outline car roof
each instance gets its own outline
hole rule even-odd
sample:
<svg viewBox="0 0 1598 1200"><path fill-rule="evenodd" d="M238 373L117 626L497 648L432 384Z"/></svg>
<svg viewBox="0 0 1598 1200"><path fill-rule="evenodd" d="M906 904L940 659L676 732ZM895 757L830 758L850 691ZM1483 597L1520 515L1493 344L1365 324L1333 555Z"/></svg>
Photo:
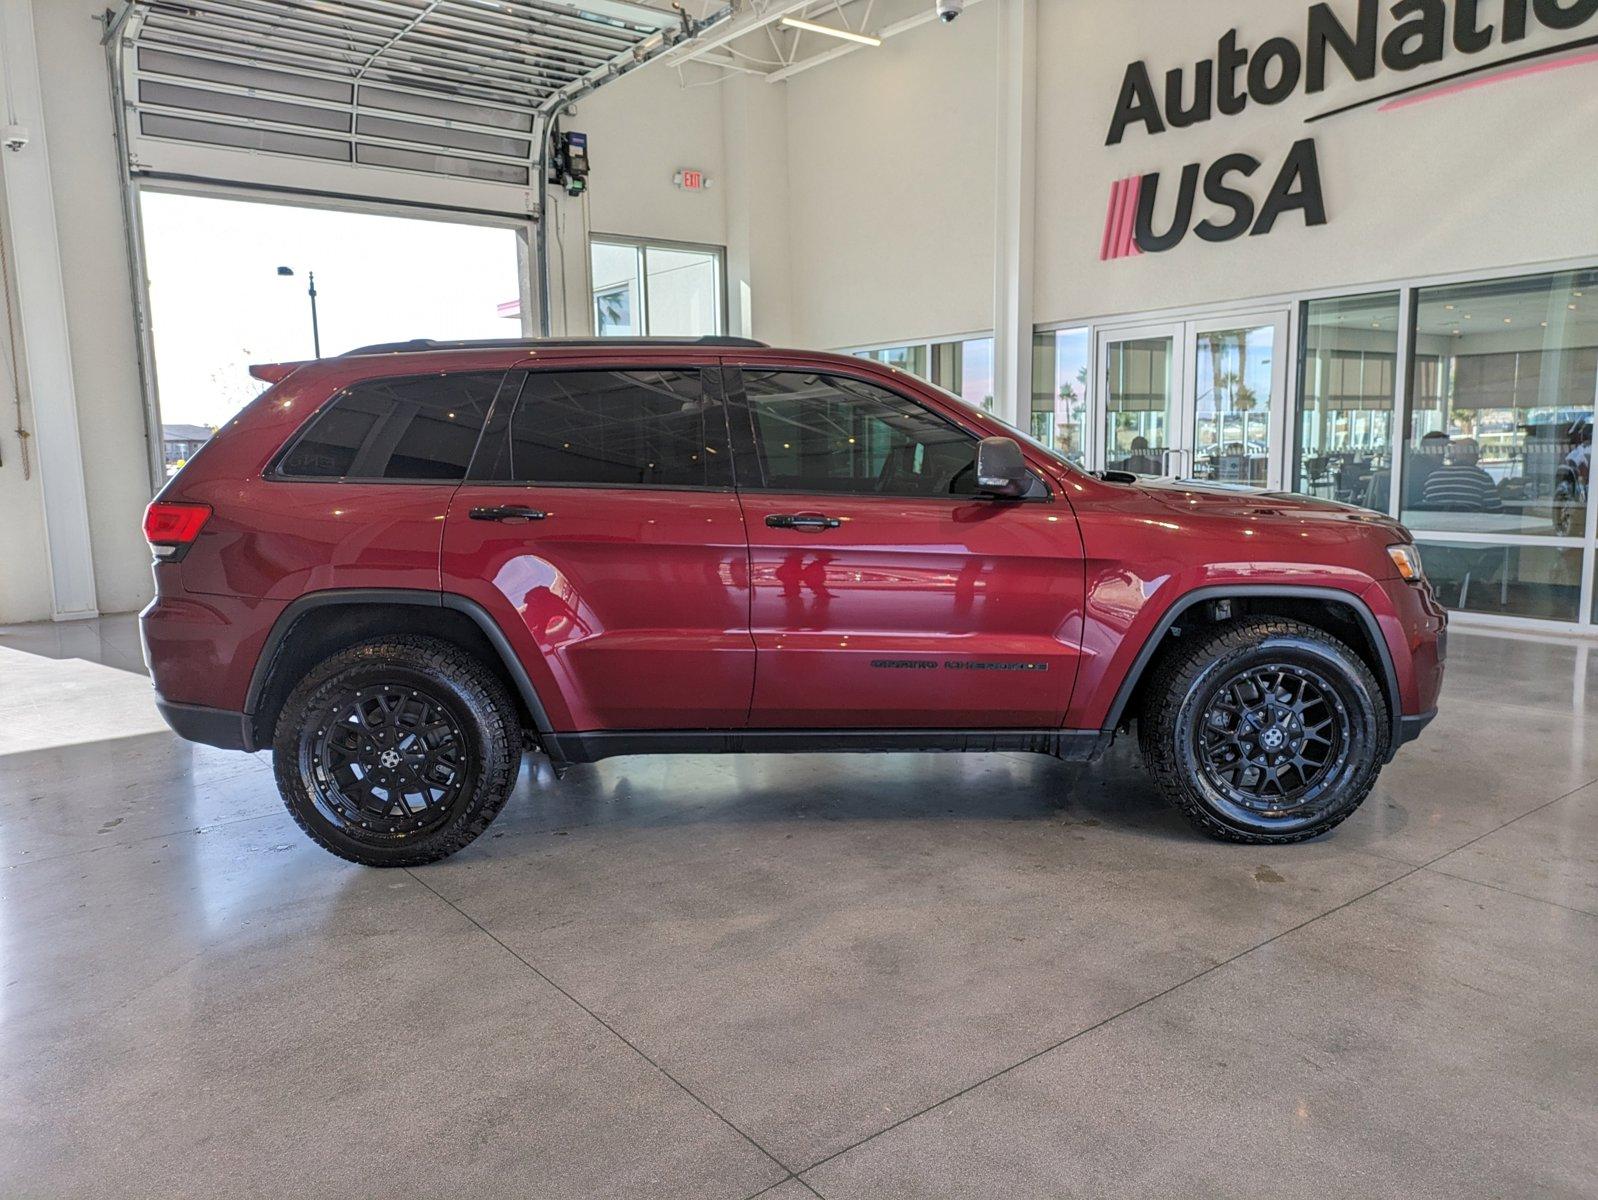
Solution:
<svg viewBox="0 0 1598 1200"><path fill-rule="evenodd" d="M586 367L611 366L623 369L640 369L728 357L748 365L760 362L800 369L837 369L879 376L903 376L903 372L865 358L834 352L775 347L753 339L730 337L678 338L568 338L464 339L457 340L423 339L368 345L336 356L293 362L251 365L251 374L272 384L290 378L336 389L362 380L441 372L499 371L570 363Z"/></svg>
<svg viewBox="0 0 1598 1200"><path fill-rule="evenodd" d="M454 350L501 350L520 349L529 351L562 348L597 349L608 348L703 347L726 348L769 348L769 344L749 338L722 336L695 337L588 337L485 339L453 339L445 340L421 338L363 346L345 352L341 357Z"/></svg>

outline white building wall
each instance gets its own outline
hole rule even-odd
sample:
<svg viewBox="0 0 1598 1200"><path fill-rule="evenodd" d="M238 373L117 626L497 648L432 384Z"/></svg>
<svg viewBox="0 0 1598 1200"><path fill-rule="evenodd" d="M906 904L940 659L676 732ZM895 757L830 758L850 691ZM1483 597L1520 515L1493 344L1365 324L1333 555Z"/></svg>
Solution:
<svg viewBox="0 0 1598 1200"><path fill-rule="evenodd" d="M1035 319L1043 324L1329 287L1356 289L1418 274L1488 270L1598 255L1598 96L1591 64L1526 77L1387 113L1369 109L1308 126L1303 118L1354 98L1565 38L1535 25L1522 43L1356 84L1334 63L1330 90L1151 137L1135 128L1118 147L1103 144L1126 63L1144 57L1158 86L1168 69L1213 56L1217 38L1235 25L1245 46L1282 34L1302 44L1307 0L1037 0ZM582 101L567 126L589 133L594 167L587 199L557 201L555 328L589 331L587 231L727 246L731 331L819 348L883 344L988 330L993 326L998 23L1003 0L986 0L949 27L932 22L774 85L701 67L644 69ZM34 0L101 610L131 611L149 595L149 569L137 523L147 496L146 461L107 85L99 41L100 0ZM1162 221L1182 165L1245 150L1266 163L1248 189L1261 198L1289 145L1305 135L1317 139L1329 224L1311 229L1291 213L1271 235L1214 245L1190 236L1173 251L1101 263L1100 243L1111 182L1139 172L1162 171ZM9 410L0 425L0 551L10 563L36 561L44 546L38 480L22 482L6 379L0 383ZM8 571L0 581L0 622L47 616L49 584L42 571ZM697 195L671 185L681 167L703 169L715 186ZM1356 0L1330 0L1351 21Z"/></svg>
<svg viewBox="0 0 1598 1200"><path fill-rule="evenodd" d="M33 0L65 284L99 608L106 613L136 611L152 593L149 555L140 528L142 511L150 496L143 416L107 73L100 41L103 0ZM722 193L686 194L672 185L671 175L679 166L698 166L713 177L723 176L722 98L719 87L683 88L675 71L651 67L585 99L567 126L590 134L594 164L591 201L560 200L565 276L557 264L554 309L569 312L573 332L589 332L585 229L723 245L727 239ZM0 373L0 552L10 569L0 573L0 624L47 618L51 610L39 476L23 481L9 371ZM688 82L716 76L709 68L688 67ZM561 252L561 239L551 238L552 252Z"/></svg>
<svg viewBox="0 0 1598 1200"><path fill-rule="evenodd" d="M552 329L581 336L592 332L587 249L588 233L648 237L721 246L726 244L724 156L722 130L722 92L719 86L694 86L715 80L716 70L690 65L679 72L657 65L632 73L579 101L574 116L562 120L562 127L588 134L591 169L587 196L573 199L554 191L549 243L552 261ZM709 191L689 192L674 186L673 174L684 167L701 169L715 182Z"/></svg>
<svg viewBox="0 0 1598 1200"><path fill-rule="evenodd" d="M18 434L17 383L22 383L21 428L32 430L33 419L20 362L16 382L9 366L18 350L11 332L0 323L0 338L6 358L5 369L0 369L0 563L10 564L0 572L0 622L46 619L50 616L52 603L50 574L46 567L47 548L43 521L42 488L35 447L25 447ZM13 260L10 230L0 228L0 237L6 237L8 265ZM29 478L24 478L23 462L25 453L32 464ZM7 167L0 155L0 175Z"/></svg>
<svg viewBox="0 0 1598 1200"><path fill-rule="evenodd" d="M804 72L777 86L787 88L793 313L792 334L799 344L818 347L853 346L988 330L993 319L997 1L976 5L951 26L930 22L883 43Z"/></svg>
<svg viewBox="0 0 1598 1200"><path fill-rule="evenodd" d="M150 592L149 557L140 532L141 513L149 494L145 435L134 347L130 289L112 136L109 91L97 18L106 6L84 0L54 0L32 6L50 158L88 505L98 608L107 613L139 608ZM0 472L0 488L18 499L15 521L8 505L4 541L20 550L34 546L33 554L6 559L35 580L0 583L0 621L49 617L48 574L43 557L43 513L32 498L38 486L20 484L20 458L13 452ZM33 408L61 401L59 396L31 396ZM37 235L37 230L11 229L14 240Z"/></svg>
<svg viewBox="0 0 1598 1200"><path fill-rule="evenodd" d="M1244 47L1283 35L1303 47L1308 0L1139 0L1135 6L1088 0L1042 0L1038 18L1039 66L1035 317L1042 323L1430 274L1494 268L1598 254L1598 98L1593 64L1508 81L1388 112L1369 107L1311 125L1304 118L1354 101L1496 59L1598 32L1598 21L1560 34L1531 21L1526 39L1466 56L1450 49L1443 62L1402 73L1382 68L1370 82L1354 82L1335 59L1328 65L1328 90L1312 96L1300 90L1283 102L1151 136L1134 126L1117 146L1104 145L1126 64L1143 58L1162 93L1167 69L1186 66L1215 55L1217 40L1234 26ZM1168 216L1181 166L1235 152L1251 153L1265 163L1247 187L1261 200L1291 144L1309 135L1317 142L1329 223L1314 229L1289 213L1271 234L1212 245L1191 235L1170 252L1100 262L1099 248L1112 181L1156 169L1162 173L1160 223ZM1332 9L1353 25L1355 0L1332 0ZM1482 19L1499 20L1501 0L1483 0ZM1379 6L1383 34L1393 25L1385 0Z"/></svg>

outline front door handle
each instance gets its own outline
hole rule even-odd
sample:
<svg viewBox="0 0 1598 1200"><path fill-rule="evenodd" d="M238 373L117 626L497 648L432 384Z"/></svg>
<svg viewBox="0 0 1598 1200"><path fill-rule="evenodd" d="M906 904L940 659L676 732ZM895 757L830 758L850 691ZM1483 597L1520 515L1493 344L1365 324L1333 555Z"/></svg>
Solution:
<svg viewBox="0 0 1598 1200"><path fill-rule="evenodd" d="M766 526L774 528L787 528L814 531L837 528L843 523L840 518L830 517L823 514L806 512L795 514L768 514L765 519Z"/></svg>
<svg viewBox="0 0 1598 1200"><path fill-rule="evenodd" d="M468 516L473 520L503 522L508 521L533 521L546 519L550 514L544 511L520 505L473 507Z"/></svg>

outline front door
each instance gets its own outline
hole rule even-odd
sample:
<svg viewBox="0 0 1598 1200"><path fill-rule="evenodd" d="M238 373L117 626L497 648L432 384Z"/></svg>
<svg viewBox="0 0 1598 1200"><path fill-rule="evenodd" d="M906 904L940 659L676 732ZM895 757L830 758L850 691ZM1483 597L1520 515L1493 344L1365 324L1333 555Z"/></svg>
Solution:
<svg viewBox="0 0 1598 1200"><path fill-rule="evenodd" d="M1206 482L1281 488L1286 455L1287 313L1282 311L1216 317L1101 331L1098 339L1097 466L1141 474L1174 476Z"/></svg>
<svg viewBox="0 0 1598 1200"><path fill-rule="evenodd" d="M678 369L623 370L553 366L528 371L508 423L497 411L467 480L451 502L444 537L443 588L478 600L511 638L557 731L742 728L754 679L754 647L747 628L747 556L740 507L734 490L726 418L714 370L687 363Z"/></svg>
<svg viewBox="0 0 1598 1200"><path fill-rule="evenodd" d="M902 391L846 373L746 366L729 371L730 414L738 451L739 490L750 548L750 623L758 654L750 728L783 729L884 728L888 729L1059 728L1070 697L1078 662L1084 570L1079 534L1069 502L1039 473L1030 498L997 502L973 494L976 436L942 414L907 382Z"/></svg>

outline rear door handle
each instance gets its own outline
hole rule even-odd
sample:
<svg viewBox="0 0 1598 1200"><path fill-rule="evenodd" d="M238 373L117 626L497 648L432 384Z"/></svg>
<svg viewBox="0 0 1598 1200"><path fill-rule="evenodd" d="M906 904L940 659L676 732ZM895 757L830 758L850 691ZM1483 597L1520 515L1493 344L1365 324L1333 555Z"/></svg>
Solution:
<svg viewBox="0 0 1598 1200"><path fill-rule="evenodd" d="M544 511L521 505L473 507L469 513L470 519L474 520L503 522L508 521L533 521L546 519L550 514Z"/></svg>
<svg viewBox="0 0 1598 1200"><path fill-rule="evenodd" d="M774 528L787 528L816 531L841 527L841 519L818 513L799 513L797 514L768 514L765 519L766 526Z"/></svg>

